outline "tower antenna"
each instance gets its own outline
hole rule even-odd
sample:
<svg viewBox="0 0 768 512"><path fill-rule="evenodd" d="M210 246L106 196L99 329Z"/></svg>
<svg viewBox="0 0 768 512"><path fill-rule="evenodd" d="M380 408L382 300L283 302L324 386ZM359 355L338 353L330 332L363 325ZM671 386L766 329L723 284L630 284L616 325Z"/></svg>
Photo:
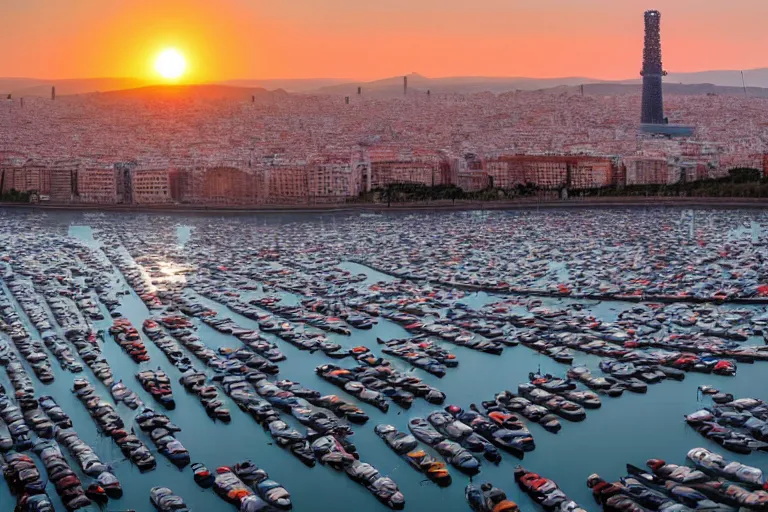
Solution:
<svg viewBox="0 0 768 512"><path fill-rule="evenodd" d="M747 89L745 84L744 73L742 69L741 74L741 76L743 88L745 96L746 98L747 96Z"/></svg>

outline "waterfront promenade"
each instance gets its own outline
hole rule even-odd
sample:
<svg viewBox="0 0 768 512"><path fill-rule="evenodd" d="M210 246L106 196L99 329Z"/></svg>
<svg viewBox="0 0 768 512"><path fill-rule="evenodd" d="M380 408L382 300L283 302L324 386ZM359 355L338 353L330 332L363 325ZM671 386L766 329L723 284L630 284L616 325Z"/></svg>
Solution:
<svg viewBox="0 0 768 512"><path fill-rule="evenodd" d="M672 207L743 208L768 208L768 198L672 197L664 196L622 197L607 197L574 198L558 200L529 198L513 200L485 201L453 201L448 200L394 203L352 203L318 204L257 205L246 207L230 207L180 204L176 205L110 205L88 204L40 204L0 202L0 208L85 211L177 212L184 213L204 212L215 213L323 213L405 211L420 211L507 210L541 208L554 209L563 208L628 207Z"/></svg>

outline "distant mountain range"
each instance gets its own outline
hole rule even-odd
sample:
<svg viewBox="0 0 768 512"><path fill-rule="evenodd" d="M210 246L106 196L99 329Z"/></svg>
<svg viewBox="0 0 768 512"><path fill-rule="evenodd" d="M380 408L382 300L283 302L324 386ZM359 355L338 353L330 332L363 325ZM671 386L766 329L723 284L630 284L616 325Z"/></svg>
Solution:
<svg viewBox="0 0 768 512"><path fill-rule="evenodd" d="M51 87L55 85L57 96L80 94L102 91L109 91L136 88L151 85L150 81L132 78L97 78L53 80L22 78L0 78L0 94L4 95L11 94L15 96L40 96L49 97L51 93Z"/></svg>
<svg viewBox="0 0 768 512"><path fill-rule="evenodd" d="M50 97L51 87L55 85L57 96L84 94L158 86L157 82L130 78L103 78L50 80L30 78L0 78L0 95L6 96L10 94L17 97L30 96ZM251 80L246 79L222 81L199 85L212 85L227 86L233 89L241 88L250 90L256 88L271 90L282 90L297 93L305 93L314 92L321 88L347 82L343 79L279 79Z"/></svg>
<svg viewBox="0 0 768 512"><path fill-rule="evenodd" d="M637 78L615 81L598 80L586 77L540 78L516 77L454 77L430 78L414 73L407 75L409 91L438 94L487 92L498 93L520 90L546 90L556 92L568 92L579 89L583 85L589 94L620 94L636 92L641 80ZM205 87L220 86L216 89L195 89L208 95L233 98L248 97L260 91L277 89L279 93L287 92L294 93L354 96L360 86L364 95L378 97L402 96L403 90L403 76L398 76L371 81L352 81L326 78L310 79L256 79L230 80L200 85ZM55 85L57 96L136 89L145 91L136 95L155 93L168 88L177 92L191 89L187 86L160 86L150 81L131 78L105 78L50 80L30 78L0 78L0 95L50 97L51 87ZM665 91L674 94L743 94L741 71L718 70L687 73L670 73L665 79ZM768 97L768 67L744 71L744 78L750 96Z"/></svg>
<svg viewBox="0 0 768 512"><path fill-rule="evenodd" d="M665 80L666 83L688 84L711 84L719 86L736 87L742 87L741 71L735 70L721 70L719 71L706 71L686 73L669 73ZM758 68L760 69L744 70L744 82L747 87L768 88L768 68ZM640 83L640 79L638 79L636 83Z"/></svg>
<svg viewBox="0 0 768 512"><path fill-rule="evenodd" d="M594 79L575 77L544 79L517 77L458 77L428 78L413 72L407 76L409 90L425 92L428 90L435 94L489 92L498 93L519 90L536 90L559 86L577 85L595 81ZM379 96L402 95L403 91L403 76L399 76L366 82L352 82L333 85L319 88L316 92L321 94L342 95L353 95L357 93L357 88L361 86L363 94Z"/></svg>
<svg viewBox="0 0 768 512"><path fill-rule="evenodd" d="M142 99L164 99L178 97L193 97L197 99L203 99L216 100L220 99L237 100L249 100L254 96L258 97L288 95L286 91L279 89L268 91L264 88L244 87L238 87L214 84L198 84L194 85L155 85L129 89L118 90L99 93L99 97L104 99L119 98Z"/></svg>
<svg viewBox="0 0 768 512"><path fill-rule="evenodd" d="M407 75L409 90L425 93L429 90L432 94L489 92L500 93L518 90L527 91L544 90L565 91L585 85L585 90L593 94L620 94L637 92L641 79L614 81L598 80L585 77L541 78L513 77L459 77L429 78L414 73ZM670 73L665 79L664 85L665 91L674 94L743 94L743 90L740 71L705 71L693 73ZM355 95L359 86L364 94L378 96L394 96L403 94L403 75L369 82L354 82L332 85L320 88L314 92L335 95ZM750 94L761 97L768 96L768 68L744 71L744 79Z"/></svg>
<svg viewBox="0 0 768 512"><path fill-rule="evenodd" d="M663 94L682 95L698 95L711 94L729 96L744 96L744 89L740 86L722 86L704 83L697 84L663 83ZM640 94L642 90L642 84L603 82L605 83L595 83L583 84L585 94L591 95L608 96L630 94ZM561 86L540 90L546 93L556 93L579 94L582 86ZM768 88L752 87L747 87L747 93L748 97L768 98Z"/></svg>
<svg viewBox="0 0 768 512"><path fill-rule="evenodd" d="M283 89L289 92L296 93L309 93L314 92L321 88L331 86L347 83L350 80L341 79L317 78L319 79L247 79L231 80L216 82L218 84L239 87L261 87L269 90L278 89Z"/></svg>

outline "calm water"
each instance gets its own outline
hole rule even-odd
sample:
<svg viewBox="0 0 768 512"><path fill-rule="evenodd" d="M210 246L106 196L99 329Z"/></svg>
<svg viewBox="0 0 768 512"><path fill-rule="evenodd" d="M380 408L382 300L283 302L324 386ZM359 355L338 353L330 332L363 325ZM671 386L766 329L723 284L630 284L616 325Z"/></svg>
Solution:
<svg viewBox="0 0 768 512"><path fill-rule="evenodd" d="M768 454L741 456L723 451L719 446L700 437L683 423L683 415L697 410L697 386L708 383L739 397L752 396L768 400L767 364L741 364L736 378L689 373L683 382L669 381L650 386L647 395L626 394L615 400L604 396L602 409L589 411L587 420L577 425L563 421L563 430L555 435L531 424L537 447L522 461L526 467L555 480L567 494L589 510L597 509L584 482L595 471L610 480L623 475L626 462L641 465L650 457L683 464L688 450L700 445L755 466L768 470ZM166 413L183 430L177 436L189 450L193 461L203 462L211 469L249 459L267 470L272 478L284 484L293 496L295 510L330 510L341 511L386 510L369 492L343 475L320 465L311 470L273 443L269 435L231 402L232 420L229 426L211 421L195 397L187 394L177 382L180 373L148 339L144 339L152 361L139 367L108 337L103 350L118 379L123 379L149 406L154 403L133 378L139 368L161 366L172 378L177 409ZM38 396L50 393L72 418L76 430L104 461L112 463L126 493L122 500L110 502L107 510L152 510L148 497L151 486L169 486L197 512L235 510L210 491L195 486L190 468L180 471L157 454L158 470L142 475L129 464L111 440L99 436L83 405L69 392L74 376L62 370L52 361L57 380L48 387L36 382ZM393 406L387 415L363 404L371 419L365 426L356 426L353 440L363 459L396 481L406 498L406 510L469 511L462 492L469 479L451 468L455 483L443 490L428 482L391 451L373 432L374 425L389 422L405 432L409 418L426 415L437 408L417 399L409 412ZM529 372L539 369L562 376L568 368L524 347L506 348L502 356L493 356L446 344L460 358L460 366L440 379L416 369L415 374L447 393L446 404L465 406L487 400L503 389L516 390L517 384L526 381ZM280 363L280 378L291 379L322 392L354 399L314 375L314 367L330 361L321 354L303 352L273 337L289 359ZM516 486L511 471L520 461L506 454L498 467L486 463L475 480L494 482L525 510L538 509ZM329 335L345 346L366 345L379 354L376 338L406 337L407 332L398 325L382 319L369 331L353 330L352 336ZM138 327L150 315L141 300L133 293L123 297L120 311ZM239 347L241 342L198 322L199 335L210 347ZM602 319L613 320L626 304L605 302L591 307ZM204 298L224 316L234 317L241 326L257 328L256 323ZM0 485L0 512L11 511L14 501L5 485ZM598 375L598 357L578 353L574 364L586 364ZM93 243L92 235L86 223L71 227L70 234ZM352 263L343 263L347 269L367 272L372 283L389 277ZM476 293L463 301L476 307L499 298ZM85 373L103 398L110 399L109 391L86 368ZM127 424L131 424L134 413L123 405L117 406ZM195 233L183 225L178 231L181 244ZM106 319L96 325L104 330L112 323L105 308ZM4 372L0 372L0 382L8 389L13 389ZM405 372L411 367L394 358L394 365ZM50 485L49 496L57 501L56 492ZM31 334L37 333L27 321Z"/></svg>

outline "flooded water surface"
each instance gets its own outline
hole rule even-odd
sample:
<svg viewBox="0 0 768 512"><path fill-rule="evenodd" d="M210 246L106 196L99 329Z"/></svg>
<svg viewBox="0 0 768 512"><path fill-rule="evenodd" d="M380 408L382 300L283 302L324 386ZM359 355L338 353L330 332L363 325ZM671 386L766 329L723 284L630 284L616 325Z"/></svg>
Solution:
<svg viewBox="0 0 768 512"><path fill-rule="evenodd" d="M603 210L368 215L186 215L0 212L2 383L8 405L23 409L32 445L52 436L85 490L98 476L86 473L59 434L33 428L32 415L46 412L23 405L24 398L50 396L71 420L71 427L122 485L123 496L104 505L104 510L152 510L150 488L167 486L194 511L238 510L215 493L196 484L183 452L212 471L250 460L288 491L294 510L382 510L399 507L397 497L377 495L376 486L355 482L344 470L356 456L396 483L408 510L470 511L464 492L468 483L492 482L523 510L542 510L515 482L514 469L518 464L556 482L568 498L587 510L600 510L585 482L593 472L612 482L627 474L626 463L642 467L651 457L683 465L690 449L700 446L748 465L768 470L768 456L757 429L727 426L755 442L735 452L700 434L684 417L714 403L700 388L710 386L739 398L768 399L768 354L763 337L768 291L768 254L762 228L768 220L763 212L730 210ZM417 444L447 466L453 483L443 488L408 464L374 430L383 423L409 434L409 422L450 406L516 415L500 427L513 431L521 452L496 446L502 460L495 465L480 451L473 454L481 463L478 475L465 475L439 447ZM531 381L531 373L567 379L571 368L614 380L619 397L595 390L601 406L595 410L577 403L587 419L572 421L550 401L541 402L562 428L554 434L531 414L504 408L496 396ZM136 457L121 450L115 425L98 419L96 395L151 453L157 467L142 473ZM36 465L56 510L66 509L36 450L25 449ZM326 436L349 455L338 464L315 441ZM13 510L17 499L8 485L0 485L0 511ZM146 430L136 418L148 408L165 417ZM156 443L154 430L168 420L181 429ZM274 390L296 392L285 380L319 393L290 399ZM348 414L318 399L329 394L349 403ZM150 370L171 381L143 383L136 376ZM201 385L185 389L181 377L200 373ZM570 372L576 391L591 391ZM361 411L369 420L355 423L351 410ZM79 398L72 388L94 388ZM331 420L317 425L318 411ZM172 395L174 408L162 405Z"/></svg>

